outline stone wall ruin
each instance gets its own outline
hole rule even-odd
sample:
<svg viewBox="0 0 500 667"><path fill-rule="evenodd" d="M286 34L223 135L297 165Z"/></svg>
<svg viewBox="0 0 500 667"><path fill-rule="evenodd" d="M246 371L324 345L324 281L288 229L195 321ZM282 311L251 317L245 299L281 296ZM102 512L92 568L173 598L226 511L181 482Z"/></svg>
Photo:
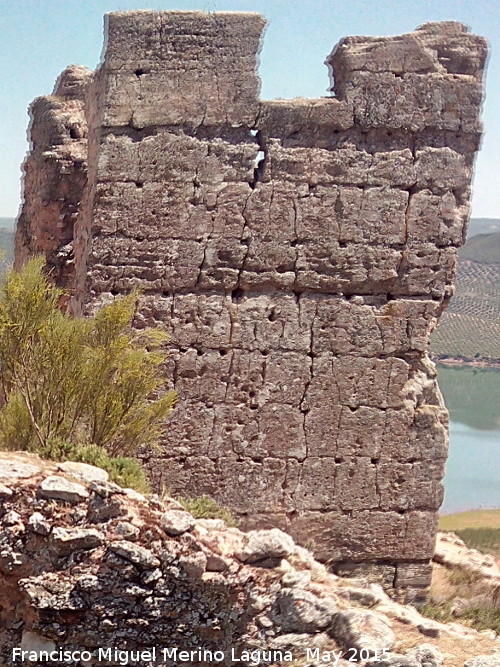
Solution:
<svg viewBox="0 0 500 667"><path fill-rule="evenodd" d="M279 526L342 572L373 570L390 587L420 589L428 585L447 448L447 416L427 352L429 335L453 290L457 252L465 237L474 157L479 145L485 41L455 22L426 24L411 34L387 38L350 37L342 40L326 60L335 81L332 98L260 101L256 57L265 20L257 14L135 11L107 15L105 59L95 73L72 66L62 74L54 95L37 100L32 107L32 151L26 162L25 201L15 238L18 264L31 252L44 251L58 281L72 291L71 309L80 313L136 286L144 291L138 327L165 323L173 337L168 375L182 399L166 430L161 454L146 451L144 457L154 483L182 495L210 494L240 517L244 527Z"/></svg>

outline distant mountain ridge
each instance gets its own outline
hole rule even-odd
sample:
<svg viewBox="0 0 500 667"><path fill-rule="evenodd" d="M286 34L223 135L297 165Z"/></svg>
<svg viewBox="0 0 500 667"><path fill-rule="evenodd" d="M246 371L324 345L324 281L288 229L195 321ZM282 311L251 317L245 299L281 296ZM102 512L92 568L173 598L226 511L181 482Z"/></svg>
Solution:
<svg viewBox="0 0 500 667"><path fill-rule="evenodd" d="M15 218L0 218L0 273L6 270L14 261L14 230Z"/></svg>
<svg viewBox="0 0 500 667"><path fill-rule="evenodd" d="M469 224L467 236L468 239L480 234L485 234L497 232L500 232L500 219L488 218L471 218Z"/></svg>
<svg viewBox="0 0 500 667"><path fill-rule="evenodd" d="M9 229L14 230L16 219L17 218L5 217L0 217L0 228Z"/></svg>
<svg viewBox="0 0 500 667"><path fill-rule="evenodd" d="M448 308L443 314L439 324L431 339L431 351L441 359L452 358L490 363L498 363L500 359L500 231L487 233L482 233L469 237L467 242L459 251L459 260L455 294ZM476 228L484 229L491 228L493 223L500 223L494 220L483 221Z"/></svg>
<svg viewBox="0 0 500 667"><path fill-rule="evenodd" d="M500 231L492 233L483 233L469 238L467 242L459 251L459 256L461 261L469 260L484 264L500 264Z"/></svg>

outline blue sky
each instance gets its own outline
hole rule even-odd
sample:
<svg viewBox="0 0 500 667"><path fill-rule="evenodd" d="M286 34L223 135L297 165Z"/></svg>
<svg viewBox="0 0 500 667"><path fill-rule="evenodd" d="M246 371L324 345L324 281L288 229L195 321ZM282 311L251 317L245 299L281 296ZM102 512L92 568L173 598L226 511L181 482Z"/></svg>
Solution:
<svg viewBox="0 0 500 667"><path fill-rule="evenodd" d="M500 104L500 1L496 0L183 0L156 2L141 0L0 0L0 29L2 37L0 51L0 216L16 216L20 200L20 166L27 151L26 130L28 123L27 106L35 96L51 93L57 76L66 65L75 63L94 68L99 61L103 39L103 13L110 11L142 8L157 9L199 9L207 11L239 10L261 12L269 21L261 57L262 98L326 95L328 86L327 70L322 61L340 38L347 35L388 35L411 31L423 22L438 20L458 20L470 26L472 31L488 38L491 50L486 85L487 96L484 111L485 133L482 149L477 160L473 207L474 217L500 217L500 123L498 119Z"/></svg>

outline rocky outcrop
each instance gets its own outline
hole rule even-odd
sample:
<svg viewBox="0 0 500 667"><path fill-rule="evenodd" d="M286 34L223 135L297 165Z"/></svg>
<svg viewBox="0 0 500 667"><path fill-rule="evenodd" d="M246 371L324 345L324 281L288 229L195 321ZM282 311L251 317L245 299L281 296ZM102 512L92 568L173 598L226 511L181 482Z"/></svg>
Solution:
<svg viewBox="0 0 500 667"><path fill-rule="evenodd" d="M489 581L491 585L500 587L500 567L493 556L467 547L463 540L453 533L438 533L437 538L434 559L437 563L449 568L459 568L484 581Z"/></svg>
<svg viewBox="0 0 500 667"><path fill-rule="evenodd" d="M165 433L161 452L143 452L154 485L187 495L208 494L233 510L246 528L275 527L287 531L342 573L370 572L384 584L420 598L428 583L447 448L447 415L426 350L430 333L453 290L457 249L463 242L468 215L473 161L479 144L485 42L458 23L429 24L398 38L345 38L326 59L335 83L330 98L260 101L256 61L264 20L256 14L140 11L109 14L106 25L106 52L95 75L78 74L88 84L84 116L88 127L87 176L76 184L77 163L57 147L54 159L44 157L54 140L44 128L65 114L70 102L65 88L35 103L32 136L48 136L27 159L24 208L17 234L17 262L37 249L62 259L74 311L87 311L135 286L144 291L137 327L165 325L172 335L172 353L167 372L181 399ZM47 210L55 205L54 222L67 201L59 189L66 183L79 202L72 241L52 229L49 246L42 240ZM53 185L44 209L39 204L35 178ZM85 143L66 134L61 144L66 154ZM48 103L59 107L47 120L43 110ZM68 180L60 175L68 159Z"/></svg>
<svg viewBox="0 0 500 667"><path fill-rule="evenodd" d="M161 665L275 665L288 663L348 665L347 659L356 657L359 664L376 657L381 665L408 667L436 667L463 664L464 660L488 654L500 646L491 633L480 633L457 624L444 625L423 617L415 609L392 602L378 585L339 579L278 529L244 533L217 520L177 520L172 536L173 512L181 512L173 498L146 497L103 479L103 471L86 465L49 463L29 454L0 454L0 665L10 665L31 660L31 664L73 664L64 658L43 659L43 651L86 651L85 665L115 665L141 651L142 664ZM455 662L442 653L453 641ZM181 651L193 652L182 659Z"/></svg>

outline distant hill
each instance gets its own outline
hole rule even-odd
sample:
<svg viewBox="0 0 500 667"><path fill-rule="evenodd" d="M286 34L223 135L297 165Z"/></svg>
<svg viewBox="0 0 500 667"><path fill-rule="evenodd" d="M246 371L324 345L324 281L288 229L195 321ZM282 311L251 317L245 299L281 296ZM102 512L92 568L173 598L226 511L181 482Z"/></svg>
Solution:
<svg viewBox="0 0 500 667"><path fill-rule="evenodd" d="M456 357L468 360L500 361L500 231L493 233L481 234L471 237L459 251L459 263L455 294L448 308L443 314L438 327L431 338L431 351L440 358Z"/></svg>
<svg viewBox="0 0 500 667"><path fill-rule="evenodd" d="M495 233L487 233L474 236L468 239L466 244L459 250L459 256L461 261L469 260L483 264L500 264L500 230Z"/></svg>
<svg viewBox="0 0 500 667"><path fill-rule="evenodd" d="M0 274L4 272L14 261L14 225L15 219L9 218L0 218ZM6 220L9 224L5 223Z"/></svg>
<svg viewBox="0 0 500 667"><path fill-rule="evenodd" d="M479 234L486 234L494 232L500 232L500 219L484 218L471 218L468 229L467 238L470 238Z"/></svg>
<svg viewBox="0 0 500 667"><path fill-rule="evenodd" d="M16 219L17 218L4 217L0 217L0 228L4 228L13 230L15 225Z"/></svg>
<svg viewBox="0 0 500 667"><path fill-rule="evenodd" d="M12 264L14 259L13 236L13 231L0 227L0 258L4 264Z"/></svg>

